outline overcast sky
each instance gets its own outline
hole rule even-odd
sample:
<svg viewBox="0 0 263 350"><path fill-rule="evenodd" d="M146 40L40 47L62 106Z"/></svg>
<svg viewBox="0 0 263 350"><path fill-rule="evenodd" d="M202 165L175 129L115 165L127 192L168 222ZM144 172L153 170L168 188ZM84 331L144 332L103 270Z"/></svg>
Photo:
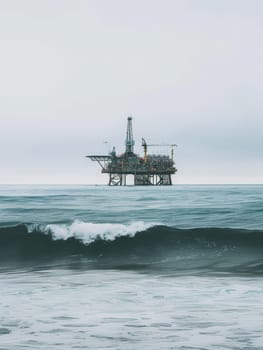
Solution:
<svg viewBox="0 0 263 350"><path fill-rule="evenodd" d="M263 0L45 0L0 0L0 183L106 183L107 177L101 174L98 165L85 158L86 154L106 154L109 147L115 145L120 153L124 150L124 142L127 116L132 114L137 153L143 153L140 145L142 136L150 143L177 143L176 158L178 173L174 179L174 183L263 183L263 98Z"/></svg>

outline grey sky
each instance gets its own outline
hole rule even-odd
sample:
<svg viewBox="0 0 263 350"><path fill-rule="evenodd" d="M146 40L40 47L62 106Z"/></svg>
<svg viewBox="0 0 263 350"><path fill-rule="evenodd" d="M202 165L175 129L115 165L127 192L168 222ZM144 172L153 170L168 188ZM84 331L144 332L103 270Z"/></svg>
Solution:
<svg viewBox="0 0 263 350"><path fill-rule="evenodd" d="M179 171L175 183L263 183L262 141L263 119L262 89L263 81L263 2L252 0L180 0L118 0L70 1L0 0L0 183L105 183L105 175L100 175L98 166L83 157L87 154L106 153L105 139L117 147L117 152L123 152L127 116L133 114L137 153L141 151L140 142L142 136L151 143L161 142L178 143L176 158Z"/></svg>

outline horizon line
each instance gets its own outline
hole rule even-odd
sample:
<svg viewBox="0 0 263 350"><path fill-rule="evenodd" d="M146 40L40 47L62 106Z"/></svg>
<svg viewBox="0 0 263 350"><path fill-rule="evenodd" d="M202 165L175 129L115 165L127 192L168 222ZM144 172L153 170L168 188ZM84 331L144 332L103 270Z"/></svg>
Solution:
<svg viewBox="0 0 263 350"><path fill-rule="evenodd" d="M47 185L54 186L97 186L118 187L147 187L170 187L168 186L146 186L136 186L132 184L131 184L124 186L109 186L108 184L104 184L98 183L100 184L92 183L0 183L0 186L21 186L25 185L44 186L49 186ZM263 181L262 183L234 183L230 182L232 183L175 183L170 186L187 185L201 185L199 186L206 185L263 185Z"/></svg>

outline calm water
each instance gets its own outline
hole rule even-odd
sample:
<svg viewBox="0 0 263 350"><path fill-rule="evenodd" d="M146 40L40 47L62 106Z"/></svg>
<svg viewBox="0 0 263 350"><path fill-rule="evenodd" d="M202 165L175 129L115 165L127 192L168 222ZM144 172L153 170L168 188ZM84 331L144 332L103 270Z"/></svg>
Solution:
<svg viewBox="0 0 263 350"><path fill-rule="evenodd" d="M0 350L9 349L191 349L263 349L263 186L229 186L185 186L137 188L132 187L118 188L99 186L0 186Z"/></svg>

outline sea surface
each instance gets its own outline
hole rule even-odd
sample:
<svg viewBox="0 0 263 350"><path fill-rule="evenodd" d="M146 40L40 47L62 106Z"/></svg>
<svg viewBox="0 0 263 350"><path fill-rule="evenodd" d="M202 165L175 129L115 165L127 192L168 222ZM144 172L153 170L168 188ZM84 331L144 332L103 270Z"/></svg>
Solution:
<svg viewBox="0 0 263 350"><path fill-rule="evenodd" d="M200 349L232 349L263 349L263 185L177 185L170 187L142 187L70 186L2 186L0 188L0 350L43 349L47 350L84 349Z"/></svg>

